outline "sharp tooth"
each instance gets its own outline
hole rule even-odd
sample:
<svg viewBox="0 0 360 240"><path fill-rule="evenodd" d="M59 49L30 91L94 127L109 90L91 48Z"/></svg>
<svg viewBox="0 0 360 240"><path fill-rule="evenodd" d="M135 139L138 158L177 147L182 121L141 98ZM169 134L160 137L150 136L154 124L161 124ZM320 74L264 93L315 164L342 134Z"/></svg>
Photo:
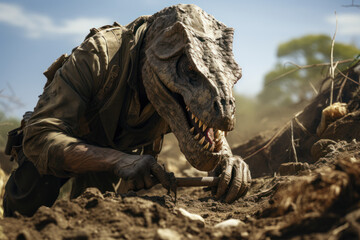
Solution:
<svg viewBox="0 0 360 240"><path fill-rule="evenodd" d="M199 126L200 130L203 124L201 120L199 120Z"/></svg>
<svg viewBox="0 0 360 240"><path fill-rule="evenodd" d="M215 133L215 139L218 139L220 136L221 135L221 131L219 130L218 129Z"/></svg>
<svg viewBox="0 0 360 240"><path fill-rule="evenodd" d="M222 149L222 145L223 143L221 140L218 144L217 142L214 150L217 152L218 152Z"/></svg>
<svg viewBox="0 0 360 240"><path fill-rule="evenodd" d="M228 134L228 132L226 131L224 131L224 135L227 136Z"/></svg>
<svg viewBox="0 0 360 240"><path fill-rule="evenodd" d="M213 152L215 148L215 144L212 144L211 148L209 149L212 153Z"/></svg>
<svg viewBox="0 0 360 240"><path fill-rule="evenodd" d="M193 113L191 116L192 119L196 118L195 119L197 118L195 117Z"/></svg>
<svg viewBox="0 0 360 240"><path fill-rule="evenodd" d="M195 122L196 124L199 120L196 116L195 118ZM194 115L193 114L193 116L194 116Z"/></svg>
<svg viewBox="0 0 360 240"><path fill-rule="evenodd" d="M203 150L208 150L209 144L208 142L202 149Z"/></svg>
<svg viewBox="0 0 360 240"><path fill-rule="evenodd" d="M204 136L199 140L199 144L203 144L203 143L205 140L205 136Z"/></svg>
<svg viewBox="0 0 360 240"><path fill-rule="evenodd" d="M199 132L194 138L196 140L198 140L200 136Z"/></svg>
<svg viewBox="0 0 360 240"><path fill-rule="evenodd" d="M207 126L206 124L203 124L203 132L206 130Z"/></svg>
<svg viewBox="0 0 360 240"><path fill-rule="evenodd" d="M194 127L193 127L190 129L190 133L193 134L194 132Z"/></svg>

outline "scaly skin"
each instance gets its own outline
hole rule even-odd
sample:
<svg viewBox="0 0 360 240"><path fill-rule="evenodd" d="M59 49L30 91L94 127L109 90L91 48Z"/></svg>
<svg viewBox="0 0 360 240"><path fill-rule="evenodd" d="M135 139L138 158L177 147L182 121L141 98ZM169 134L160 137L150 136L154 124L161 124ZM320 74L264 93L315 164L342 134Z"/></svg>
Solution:
<svg viewBox="0 0 360 240"><path fill-rule="evenodd" d="M219 199L225 194L231 180L232 183L225 199L229 203L247 192L250 174L247 166L240 157L233 156L225 138L225 133L234 129L235 119L235 101L232 95L232 89L237 80L241 77L241 70L234 60L232 50L233 29L227 27L194 5L177 5L165 9L153 16L153 23L147 32L143 45L144 56L142 70L142 77L147 96L161 117L167 121L178 140L180 148L191 165L200 170L207 171L214 170L213 173L222 176L216 195Z"/></svg>

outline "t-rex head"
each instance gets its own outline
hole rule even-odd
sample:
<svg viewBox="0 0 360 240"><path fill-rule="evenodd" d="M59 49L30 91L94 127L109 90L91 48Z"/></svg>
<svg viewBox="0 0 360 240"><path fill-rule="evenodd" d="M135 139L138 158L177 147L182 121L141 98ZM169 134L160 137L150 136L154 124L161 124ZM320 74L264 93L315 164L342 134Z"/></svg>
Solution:
<svg viewBox="0 0 360 240"><path fill-rule="evenodd" d="M224 153L224 132L233 130L235 122L235 103L232 94L232 87L241 76L241 70L234 60L232 51L233 29L227 27L195 5L176 5L165 9L153 15L151 19L152 23L146 33L143 45L145 56L142 71L143 84L148 98L161 117L165 119L178 140L180 148L191 165L200 170L210 171L217 165Z"/></svg>

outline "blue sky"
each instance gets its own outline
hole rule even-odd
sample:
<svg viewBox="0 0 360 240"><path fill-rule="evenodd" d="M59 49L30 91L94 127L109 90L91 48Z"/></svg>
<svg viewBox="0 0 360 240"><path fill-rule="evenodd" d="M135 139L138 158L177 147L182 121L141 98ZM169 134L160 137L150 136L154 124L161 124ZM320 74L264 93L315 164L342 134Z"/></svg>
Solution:
<svg viewBox="0 0 360 240"><path fill-rule="evenodd" d="M306 34L314 34L321 33L332 36L335 30L335 10L337 14L339 25L336 40L347 43L354 43L360 48L360 8L342 6L351 4L353 0L260 0L254 1L232 0L225 1L213 0L185 1L135 0L131 1L109 0L99 1L85 0L63 1L35 0L12 0L4 1L0 0L0 48L2 56L0 60L0 101L4 102L4 96L16 96L24 105L19 107L13 103L7 115L20 117L26 110L32 110L46 80L42 73L59 56L64 53L70 53L72 48L80 44L90 28L110 24L115 21L125 25L141 15L150 15L168 6L179 3L194 3L228 26L235 28L234 47L235 58L243 70L243 78L236 84L236 91L240 93L255 96L261 89L264 74L272 68L276 61L276 48L281 43ZM360 0L354 0L354 3L360 5Z"/></svg>

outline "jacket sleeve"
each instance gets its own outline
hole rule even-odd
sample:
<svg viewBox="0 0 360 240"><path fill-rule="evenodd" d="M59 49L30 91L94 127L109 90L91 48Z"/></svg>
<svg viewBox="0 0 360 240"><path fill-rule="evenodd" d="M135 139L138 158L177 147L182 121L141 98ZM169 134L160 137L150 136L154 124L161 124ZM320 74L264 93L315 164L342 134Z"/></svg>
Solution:
<svg viewBox="0 0 360 240"><path fill-rule="evenodd" d="M24 130L23 150L25 154L34 164L37 168L40 174L49 174L61 177L66 177L72 174L63 171L64 153L64 149L73 144L79 143L83 140L78 139L74 133L79 127L79 120L84 114L91 100L105 75L108 64L106 52L106 41L100 36L95 36L84 41L71 55L60 69L56 73L52 82L45 89L39 100L32 116Z"/></svg>

